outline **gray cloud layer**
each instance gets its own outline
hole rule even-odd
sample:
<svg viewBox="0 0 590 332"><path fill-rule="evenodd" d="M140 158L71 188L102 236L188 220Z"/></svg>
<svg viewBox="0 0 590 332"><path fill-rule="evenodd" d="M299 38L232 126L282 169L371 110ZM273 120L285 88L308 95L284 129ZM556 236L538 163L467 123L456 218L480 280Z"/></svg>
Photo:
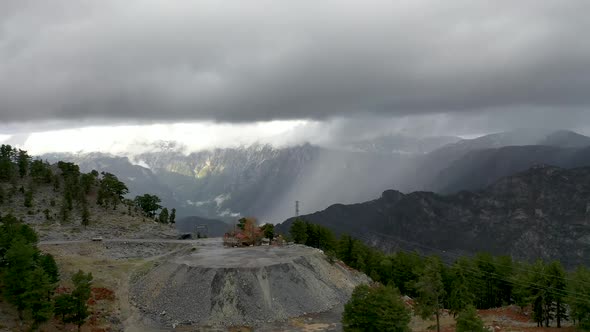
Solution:
<svg viewBox="0 0 590 332"><path fill-rule="evenodd" d="M562 111L585 109L590 102L590 43L586 35L590 28L590 2L586 0L457 1L423 0L392 1L280 0L227 1L212 0L129 1L8 0L0 2L0 122L90 119L214 120L231 122L304 118L320 119L357 114L392 115L396 116L450 112L490 112L542 108Z"/></svg>

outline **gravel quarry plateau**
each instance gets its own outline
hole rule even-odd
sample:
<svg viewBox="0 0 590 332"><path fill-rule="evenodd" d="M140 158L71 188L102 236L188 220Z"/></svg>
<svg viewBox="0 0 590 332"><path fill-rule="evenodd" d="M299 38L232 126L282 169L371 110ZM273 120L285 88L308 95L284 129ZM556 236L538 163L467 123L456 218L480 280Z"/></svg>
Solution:
<svg viewBox="0 0 590 332"><path fill-rule="evenodd" d="M356 285L369 282L369 278L338 263L331 263L321 251L304 246L224 248L219 240L210 239L190 248L180 250L173 255L154 261L153 266L133 276L130 287L130 299L149 325L165 328L173 328L185 326L259 326L309 314L325 312L341 306L347 301Z"/></svg>

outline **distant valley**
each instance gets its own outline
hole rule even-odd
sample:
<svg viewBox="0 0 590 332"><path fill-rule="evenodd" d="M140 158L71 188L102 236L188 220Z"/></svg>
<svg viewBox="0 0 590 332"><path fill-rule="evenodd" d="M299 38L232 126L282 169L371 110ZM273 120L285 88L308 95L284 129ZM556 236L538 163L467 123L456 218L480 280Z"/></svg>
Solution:
<svg viewBox="0 0 590 332"><path fill-rule="evenodd" d="M99 153L81 154L47 154L42 157L53 161L61 159L77 162L85 172L93 169L110 171L121 176L128 184L131 194L150 192L160 196L167 206L176 206L180 217L196 216L230 222L241 216L256 216L260 221L276 223L294 215L294 201L300 201L301 213L311 213L337 203L348 204L370 200L385 190L394 189L404 192L423 190L445 193L480 189L503 177L526 169L537 164L548 164L566 168L590 165L589 149L590 138L570 131L524 130L488 135L473 139L446 137L421 139L392 135L348 143L340 147L321 147L308 144L280 148L264 145L209 150L186 154L179 145L163 144L147 152L118 156Z"/></svg>

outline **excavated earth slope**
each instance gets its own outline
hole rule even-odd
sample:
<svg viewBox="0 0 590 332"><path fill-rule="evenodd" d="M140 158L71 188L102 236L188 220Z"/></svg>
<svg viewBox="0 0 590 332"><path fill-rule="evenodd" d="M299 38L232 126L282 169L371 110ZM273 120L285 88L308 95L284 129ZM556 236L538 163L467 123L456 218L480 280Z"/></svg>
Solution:
<svg viewBox="0 0 590 332"><path fill-rule="evenodd" d="M167 260L136 279L133 283L131 293L132 300L146 317L161 326L192 325L255 325L328 310L347 301L356 285L369 282L369 278L365 275L342 266L337 263L331 264L320 250L302 246L231 248L224 248L217 242L196 250Z"/></svg>

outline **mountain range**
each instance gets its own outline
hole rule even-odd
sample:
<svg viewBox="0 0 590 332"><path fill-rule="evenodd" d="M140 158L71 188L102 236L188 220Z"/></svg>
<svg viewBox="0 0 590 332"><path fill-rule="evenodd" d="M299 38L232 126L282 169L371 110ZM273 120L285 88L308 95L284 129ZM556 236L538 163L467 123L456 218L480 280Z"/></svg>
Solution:
<svg viewBox="0 0 590 332"><path fill-rule="evenodd" d="M502 177L524 170L536 164L550 164L566 168L590 165L587 150L590 145L590 138L570 131L522 130L493 134L471 139L452 137L411 138L391 135L347 143L337 149L306 144L281 148L263 145L218 149L187 153L176 143L161 144L147 152L118 156L98 153L86 154L49 154L41 157L51 160L63 159L77 162L85 172L94 169L118 174L130 186L131 196L147 192L159 195L167 206L176 206L179 217L197 216L232 221L239 216L254 216L263 222L278 222L294 215L294 202L299 200L301 213L314 212L336 203L347 204L370 200L385 190L394 189L404 192L422 190L451 193L466 189L475 190L490 184Z"/></svg>
<svg viewBox="0 0 590 332"><path fill-rule="evenodd" d="M544 165L539 165L528 170L499 180L484 189L476 191L463 191L448 195L442 195L431 192L415 192L406 194L393 190L384 191L380 198L362 203L349 205L337 204L315 213L301 216L304 220L325 226L339 233L353 234L373 246L389 251L400 250L417 250L426 254L437 254L451 260L463 254L471 254L481 251L499 255L509 255L516 259L529 261L540 258L548 260L557 259L568 268L586 263L590 252L590 167L565 169ZM277 231L287 233L294 217L277 226Z"/></svg>

